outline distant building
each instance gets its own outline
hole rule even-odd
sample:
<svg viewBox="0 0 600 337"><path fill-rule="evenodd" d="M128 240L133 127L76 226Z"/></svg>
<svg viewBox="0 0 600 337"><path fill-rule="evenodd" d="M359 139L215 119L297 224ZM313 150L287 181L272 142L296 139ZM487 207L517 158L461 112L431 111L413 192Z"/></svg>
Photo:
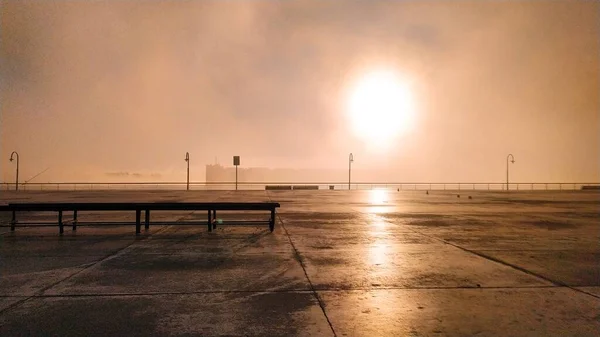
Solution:
<svg viewBox="0 0 600 337"><path fill-rule="evenodd" d="M247 168L239 166L238 169L238 182L291 182L304 183L325 182L344 181L345 173L334 170L326 170L290 169L280 168L276 169L264 168ZM208 164L206 167L206 182L230 182L235 181L235 167L224 167L218 164Z"/></svg>
<svg viewBox="0 0 600 337"><path fill-rule="evenodd" d="M210 164L206 166L206 182L228 182L235 181L235 167L224 167L218 164ZM257 179L256 175L253 171L257 169L249 168L238 167L238 182L262 181L262 179Z"/></svg>

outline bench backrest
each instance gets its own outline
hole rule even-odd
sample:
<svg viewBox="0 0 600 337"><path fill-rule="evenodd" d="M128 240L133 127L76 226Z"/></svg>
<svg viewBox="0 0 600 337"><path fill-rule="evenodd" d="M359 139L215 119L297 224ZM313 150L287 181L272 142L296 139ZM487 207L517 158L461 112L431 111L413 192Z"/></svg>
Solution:
<svg viewBox="0 0 600 337"><path fill-rule="evenodd" d="M95 210L100 211L137 210L273 210L278 207L280 207L280 203L266 202L148 202L144 203L120 202L86 202L82 203L11 203L3 209L0 205L0 210L10 211L14 210L19 211L59 211L86 210L91 211Z"/></svg>

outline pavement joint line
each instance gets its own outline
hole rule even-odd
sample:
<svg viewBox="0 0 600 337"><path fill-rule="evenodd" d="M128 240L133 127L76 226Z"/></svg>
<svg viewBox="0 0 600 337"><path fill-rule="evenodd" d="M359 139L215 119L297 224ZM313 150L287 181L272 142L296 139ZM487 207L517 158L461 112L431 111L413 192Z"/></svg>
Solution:
<svg viewBox="0 0 600 337"><path fill-rule="evenodd" d="M92 254L80 255L74 256L66 254L62 254L60 255L22 255L16 256L4 255L4 258L9 259L34 258L53 258L84 257L102 257L107 255L99 254Z"/></svg>
<svg viewBox="0 0 600 337"><path fill-rule="evenodd" d="M169 292L122 293L92 293L70 294L45 294L23 295L0 295L0 298L23 298L27 299L31 298L90 297L101 297L154 296L177 295L225 294L236 293L244 294L245 293L267 293L271 294L282 293L308 293L313 294L313 289L281 290L258 290L220 290ZM440 287L357 287L349 289L343 288L315 288L315 290L322 292L352 292L375 291L400 290L413 290L417 291L424 290L515 290L546 289L553 289L570 288L548 285L546 286L508 286L482 287L466 286L462 287L458 286ZM583 287L599 287L597 286L580 286Z"/></svg>
<svg viewBox="0 0 600 337"><path fill-rule="evenodd" d="M0 315L9 310L21 304L26 302L32 298L36 295L42 294L49 289L93 267L103 262L120 255L126 251L130 247L136 243L145 240L153 236L149 235L139 238L133 239L131 243L113 252L94 262L82 265L86 266L82 268L70 275L36 291L33 295L16 302L8 306L0 311ZM159 233L165 230L171 226L165 226L156 231L154 234Z"/></svg>
<svg viewBox="0 0 600 337"><path fill-rule="evenodd" d="M584 293L593 297L598 298L600 299L600 296L596 294L586 291L585 290L576 288L576 290L578 290L580 292ZM579 287L591 287L589 286L576 286ZM597 286L590 286L593 287L599 287Z"/></svg>
<svg viewBox="0 0 600 337"><path fill-rule="evenodd" d="M283 220L279 214L277 214L277 218L288 239L289 242L293 249L296 259L299 263L302 269L311 289L313 295L317 301L326 320L332 332L334 337L338 337L337 336L336 332L326 312L324 303L317 292L312 282L309 277L307 270L302 257L292 240L290 235L286 228ZM270 201L273 202L268 191L266 194Z"/></svg>
<svg viewBox="0 0 600 337"><path fill-rule="evenodd" d="M185 237L181 239L177 239L177 241L163 248L166 248L171 247L185 241L186 240L196 235L197 235L197 233L193 233L193 234L186 235ZM187 217L190 216L196 212L194 211L190 212L192 213L186 214L186 215L179 218L179 219L175 221L178 222ZM224 194L218 197L214 200L212 201L216 201L224 199L225 197L229 195L229 193ZM170 225L166 227L171 227L174 225ZM171 255L173 254L169 254L167 255Z"/></svg>
<svg viewBox="0 0 600 337"><path fill-rule="evenodd" d="M551 283L555 285L555 286L568 288L574 291L588 295L596 298L600 298L600 296L583 291L560 281L552 279L543 275L519 266L481 252L469 249L445 240L418 231L413 229L409 229L416 233L449 245L466 252L497 263L514 269L524 273L541 279ZM399 225L394 222L390 222L387 220L383 220L388 222L391 224Z"/></svg>
<svg viewBox="0 0 600 337"><path fill-rule="evenodd" d="M529 275L536 277L551 283L558 287L565 287L577 292L585 294L596 298L600 298L600 296L582 290L553 279L547 277L524 268L507 262L483 253L463 247L445 240L421 232L404 225L409 230L415 233L432 239L442 243L447 244L461 250L480 257L517 270ZM364 215L368 215L372 213L366 213L355 209L350 205L345 206L355 212ZM394 221L391 221L381 216L383 222L384 221L393 225L400 225Z"/></svg>
<svg viewBox="0 0 600 337"><path fill-rule="evenodd" d="M225 294L238 293L243 294L266 293L270 294L285 293L306 293L313 294L313 289L267 290L255 289L257 290L223 290L189 291L153 292L131 293L94 293L64 294L39 294L18 296L16 295L0 295L0 298L46 298L69 297L100 297L123 296L151 296L174 295L190 295L213 294ZM547 286L508 286L504 287L500 286L492 287L460 286L450 286L446 287L357 287L348 289L344 288L315 288L316 291L325 292L352 292L375 291L400 290L418 291L423 290L519 290L542 289L560 289L569 287Z"/></svg>

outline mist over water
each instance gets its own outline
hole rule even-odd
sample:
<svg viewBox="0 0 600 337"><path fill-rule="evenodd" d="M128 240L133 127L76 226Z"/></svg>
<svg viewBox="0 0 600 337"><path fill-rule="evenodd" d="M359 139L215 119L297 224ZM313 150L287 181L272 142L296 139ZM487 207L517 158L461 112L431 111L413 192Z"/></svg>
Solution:
<svg viewBox="0 0 600 337"><path fill-rule="evenodd" d="M473 3L349 2L163 1L26 2L10 0L0 3L1 36L0 175L3 182L14 182L15 164L8 161L12 150L20 153L20 181L25 181L49 168L31 182L82 181L185 181L185 153L190 152L190 175L192 181L204 181L206 164L232 165L232 156L240 154L243 167L313 169L314 181L347 180L348 154L353 153L353 181L438 182L504 182L507 154L514 154L516 162L511 165L511 180L523 182L600 182L600 4L596 2L491 2ZM415 103L413 125L379 146L355 133L347 109L348 93L370 70L391 69L408 85Z"/></svg>

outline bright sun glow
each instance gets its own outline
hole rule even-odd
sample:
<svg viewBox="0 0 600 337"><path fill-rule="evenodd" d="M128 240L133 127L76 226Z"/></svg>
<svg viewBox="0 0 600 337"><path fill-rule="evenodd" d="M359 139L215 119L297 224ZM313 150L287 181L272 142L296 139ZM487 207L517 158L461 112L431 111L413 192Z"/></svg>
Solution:
<svg viewBox="0 0 600 337"><path fill-rule="evenodd" d="M357 135L362 138L371 145L384 146L391 140L409 129L412 125L414 110L410 89L392 72L386 71L371 72L360 79L350 93L348 104L348 109L353 128Z"/></svg>
<svg viewBox="0 0 600 337"><path fill-rule="evenodd" d="M370 204L375 205L380 205L384 204L388 202L388 194L386 190L382 189L375 189L369 191L369 200Z"/></svg>

